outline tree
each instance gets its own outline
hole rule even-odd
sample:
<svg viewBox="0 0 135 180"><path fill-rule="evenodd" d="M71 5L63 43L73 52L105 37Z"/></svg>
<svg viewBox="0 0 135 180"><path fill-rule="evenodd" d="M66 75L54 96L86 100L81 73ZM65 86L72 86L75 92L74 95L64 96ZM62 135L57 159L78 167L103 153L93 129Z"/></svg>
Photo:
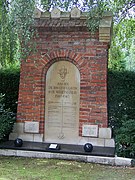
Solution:
<svg viewBox="0 0 135 180"><path fill-rule="evenodd" d="M17 37L15 33L13 31L11 23L9 13L8 15L9 10L9 6L8 1L4 0L2 0L0 3L0 66L4 65L11 62L11 61L15 61L15 57L17 50Z"/></svg>
<svg viewBox="0 0 135 180"><path fill-rule="evenodd" d="M34 32L34 30L32 30L31 26L34 21L33 14L35 7L35 0L9 0L11 1L6 0L2 0L0 3L0 67L5 66L10 63L14 63L14 62L19 60L25 56L26 57L29 53L31 51L30 40L33 36Z"/></svg>
<svg viewBox="0 0 135 180"><path fill-rule="evenodd" d="M131 13L130 9L135 7L135 1L133 0L77 0L41 0L41 3L39 4L40 1L36 0L2 0L0 4L0 49L1 57L0 61L2 65L5 62L10 62L16 60L14 59L19 59L18 55L24 55L20 58L22 59L26 58L28 54L32 51L33 47L30 43L33 38L35 33L34 29L31 28L34 22L34 10L36 6L48 11L55 6L59 7L62 11L69 11L72 7L76 6L83 11L89 12L88 23L90 30L95 30L98 26L101 19L104 11L108 11L109 10L113 12L115 22L118 24L124 20L126 16L130 17Z"/></svg>
<svg viewBox="0 0 135 180"><path fill-rule="evenodd" d="M34 36L35 32L32 26L34 23L34 16L35 4L35 0L11 0L10 7L11 5L10 11L12 27L14 31L14 33L16 33L18 38L20 51L21 57L23 59L24 59L28 56L32 49L30 49L34 46L32 45L33 41L31 41Z"/></svg>
<svg viewBox="0 0 135 180"><path fill-rule="evenodd" d="M130 46L128 51L127 51L125 55L126 57L125 56L126 65L126 69L130 71L134 71L135 73L135 38L133 37L134 38L129 38L130 42L131 42L131 46Z"/></svg>
<svg viewBox="0 0 135 180"><path fill-rule="evenodd" d="M131 17L130 19L128 18L122 20L117 24L114 25L113 37L111 46L110 50L109 67L110 69L115 70L123 71L124 70L134 70L135 68L135 61L134 57L135 57L134 53L135 45L135 40L134 36L135 32L135 19Z"/></svg>

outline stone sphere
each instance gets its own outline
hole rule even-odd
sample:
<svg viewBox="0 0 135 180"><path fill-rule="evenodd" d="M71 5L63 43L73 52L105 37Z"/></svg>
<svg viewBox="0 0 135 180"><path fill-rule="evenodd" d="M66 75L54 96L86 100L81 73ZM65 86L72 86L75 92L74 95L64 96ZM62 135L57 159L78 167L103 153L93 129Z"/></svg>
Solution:
<svg viewBox="0 0 135 180"><path fill-rule="evenodd" d="M89 143L86 143L84 146L84 151L87 152L92 152L93 148L93 145Z"/></svg>
<svg viewBox="0 0 135 180"><path fill-rule="evenodd" d="M23 143L23 140L19 138L17 138L16 140L15 138L14 145L17 147L22 147Z"/></svg>

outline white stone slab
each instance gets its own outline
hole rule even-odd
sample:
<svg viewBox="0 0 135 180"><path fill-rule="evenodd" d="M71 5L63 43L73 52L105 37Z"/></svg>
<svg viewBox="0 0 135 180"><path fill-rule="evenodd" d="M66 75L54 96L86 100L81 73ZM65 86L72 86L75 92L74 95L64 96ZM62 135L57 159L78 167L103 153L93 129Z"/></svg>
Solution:
<svg viewBox="0 0 135 180"><path fill-rule="evenodd" d="M99 128L99 138L111 139L112 135L112 131L111 128Z"/></svg>
<svg viewBox="0 0 135 180"><path fill-rule="evenodd" d="M131 166L132 162L132 159L128 158L119 157L115 157L115 165L118 166Z"/></svg>
<svg viewBox="0 0 135 180"><path fill-rule="evenodd" d="M27 133L39 133L39 122L25 122L24 127L24 132Z"/></svg>
<svg viewBox="0 0 135 180"><path fill-rule="evenodd" d="M24 141L34 141L34 134L30 133L31 134L27 133L22 133L24 134L19 134L18 137L19 138L23 140Z"/></svg>
<svg viewBox="0 0 135 180"><path fill-rule="evenodd" d="M94 146L100 146L104 147L105 145L105 139L98 138L94 137L82 137L80 136L78 140L78 144L77 142L78 145L83 145L87 143L90 143Z"/></svg>
<svg viewBox="0 0 135 180"><path fill-rule="evenodd" d="M96 163L108 165L115 165L115 161L114 157L109 157L95 156L88 156L87 161L88 162L92 163Z"/></svg>
<svg viewBox="0 0 135 180"><path fill-rule="evenodd" d="M0 155L7 156L17 156L17 151L16 150L6 149L0 149Z"/></svg>
<svg viewBox="0 0 135 180"><path fill-rule="evenodd" d="M23 133L24 131L24 123L15 123L13 129L13 133Z"/></svg>
<svg viewBox="0 0 135 180"><path fill-rule="evenodd" d="M98 125L86 125L85 123L82 127L82 136L95 137L99 136L98 135Z"/></svg>
<svg viewBox="0 0 135 180"><path fill-rule="evenodd" d="M132 162L133 160L129 158L115 157L111 157L95 156L81 155L67 154L44 152L32 151L20 150L0 149L0 155L7 156L18 156L25 157L42 158L48 158L59 159L74 160L86 162L93 163L97 163L101 164L110 165L115 166L113 165L120 166L127 166L131 167L132 166Z"/></svg>
<svg viewBox="0 0 135 180"><path fill-rule="evenodd" d="M9 138L9 140L15 140L18 136L18 134L16 133L10 133Z"/></svg>
<svg viewBox="0 0 135 180"><path fill-rule="evenodd" d="M115 147L115 143L114 139L105 139L105 147Z"/></svg>
<svg viewBox="0 0 135 180"><path fill-rule="evenodd" d="M34 134L33 137L33 141L36 142L43 142L43 134Z"/></svg>

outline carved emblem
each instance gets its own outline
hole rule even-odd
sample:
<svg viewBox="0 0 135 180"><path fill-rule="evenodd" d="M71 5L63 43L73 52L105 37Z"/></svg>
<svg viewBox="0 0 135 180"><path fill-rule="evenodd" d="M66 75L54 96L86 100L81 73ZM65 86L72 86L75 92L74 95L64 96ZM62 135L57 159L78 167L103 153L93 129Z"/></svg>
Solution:
<svg viewBox="0 0 135 180"><path fill-rule="evenodd" d="M65 80L66 77L68 73L67 67L66 69L65 66L62 66L61 70L60 68L58 74L59 74L61 79L64 80Z"/></svg>
<svg viewBox="0 0 135 180"><path fill-rule="evenodd" d="M63 132L60 132L58 136L59 139L64 139L65 137Z"/></svg>

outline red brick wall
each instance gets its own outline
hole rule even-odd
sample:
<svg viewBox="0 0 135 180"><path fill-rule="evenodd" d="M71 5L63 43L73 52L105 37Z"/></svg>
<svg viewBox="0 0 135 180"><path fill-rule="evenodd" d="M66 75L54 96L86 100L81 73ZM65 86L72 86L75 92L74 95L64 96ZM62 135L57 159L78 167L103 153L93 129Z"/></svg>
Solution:
<svg viewBox="0 0 135 180"><path fill-rule="evenodd" d="M17 122L32 121L40 121L40 133L44 133L45 111L45 80L46 74L48 69L54 62L62 60L70 61L76 65L80 72L81 77L80 92L80 115L79 124L80 122L79 134L81 135L83 123L97 124L101 127L107 127L107 120L108 122L107 113L107 69L108 47L108 43L103 42L99 42L98 37L98 33L92 37L86 27L82 29L77 27L73 28L69 28L68 25L65 29L59 28L49 28L38 25L37 30L38 28L39 36L37 42L38 53L29 57L26 62L22 60L21 68L20 87L19 92L18 107Z"/></svg>

